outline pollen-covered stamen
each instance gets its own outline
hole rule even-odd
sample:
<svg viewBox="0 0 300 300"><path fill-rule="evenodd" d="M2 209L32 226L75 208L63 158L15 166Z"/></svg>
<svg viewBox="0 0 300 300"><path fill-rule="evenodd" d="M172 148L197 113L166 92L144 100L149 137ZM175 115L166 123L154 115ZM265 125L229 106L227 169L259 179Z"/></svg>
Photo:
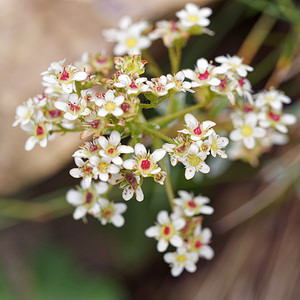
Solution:
<svg viewBox="0 0 300 300"><path fill-rule="evenodd" d="M40 126L37 126L36 131L36 135L39 136L43 135L44 134L44 130L42 126L38 125Z"/></svg>
<svg viewBox="0 0 300 300"><path fill-rule="evenodd" d="M59 110L49 110L49 114L52 118L56 118L61 116L61 111Z"/></svg>
<svg viewBox="0 0 300 300"><path fill-rule="evenodd" d="M199 135L203 134L202 133L200 126L200 124L198 124L198 127L193 130L194 134Z"/></svg>
<svg viewBox="0 0 300 300"><path fill-rule="evenodd" d="M92 128L97 129L99 126L101 122L100 120L95 120L91 122L88 123L90 124Z"/></svg>
<svg viewBox="0 0 300 300"><path fill-rule="evenodd" d="M203 245L201 242L202 241L197 240L194 245L195 248L198 249Z"/></svg>
<svg viewBox="0 0 300 300"><path fill-rule="evenodd" d="M242 78L238 80L240 86L243 87L245 83L245 79L243 76Z"/></svg>
<svg viewBox="0 0 300 300"><path fill-rule="evenodd" d="M187 257L185 255L181 254L182 255L177 256L176 261L180 263L182 263L186 261L187 259Z"/></svg>
<svg viewBox="0 0 300 300"><path fill-rule="evenodd" d="M144 170L148 170L151 166L151 161L147 158L146 160L142 160L141 164L141 168Z"/></svg>
<svg viewBox="0 0 300 300"><path fill-rule="evenodd" d="M132 82L129 86L131 89L137 89L138 88L135 84L133 79Z"/></svg>
<svg viewBox="0 0 300 300"><path fill-rule="evenodd" d="M104 162L100 162L98 166L98 170L102 173L107 173L108 165L108 164Z"/></svg>
<svg viewBox="0 0 300 300"><path fill-rule="evenodd" d="M86 195L85 202L86 203L88 204L92 202L93 198L93 194L90 192L89 191Z"/></svg>
<svg viewBox="0 0 300 300"><path fill-rule="evenodd" d="M105 104L105 109L109 112L111 112L115 110L116 106L113 102L109 101L109 102Z"/></svg>
<svg viewBox="0 0 300 300"><path fill-rule="evenodd" d="M245 125L241 127L241 131L242 135L246 137L251 136L253 131L251 127L246 125Z"/></svg>
<svg viewBox="0 0 300 300"><path fill-rule="evenodd" d="M273 113L273 112L270 111L268 114L268 115L273 121L278 122L279 121L281 116Z"/></svg>
<svg viewBox="0 0 300 300"><path fill-rule="evenodd" d="M126 173L125 176L126 181L134 188L136 184L136 180L134 176L130 173Z"/></svg>
<svg viewBox="0 0 300 300"><path fill-rule="evenodd" d="M225 88L226 90L227 83L227 79L225 78L223 79L221 79L221 81L219 85L220 88L224 90Z"/></svg>
<svg viewBox="0 0 300 300"><path fill-rule="evenodd" d="M198 16L194 15L190 15L188 18L188 20L192 23L197 23L199 19Z"/></svg>
<svg viewBox="0 0 300 300"><path fill-rule="evenodd" d="M209 72L207 70L203 73L200 73L198 77L199 80L206 80L209 76Z"/></svg>
<svg viewBox="0 0 300 300"><path fill-rule="evenodd" d="M125 43L128 48L134 48L137 44L137 40L135 38L131 37L130 37L128 38L127 38Z"/></svg>
<svg viewBox="0 0 300 300"><path fill-rule="evenodd" d="M175 148L175 152L176 151L180 153L182 153L186 150L186 146L184 143L183 145L177 148Z"/></svg>
<svg viewBox="0 0 300 300"><path fill-rule="evenodd" d="M196 167L200 164L201 160L200 157L199 157L196 155L190 155L189 158L189 164L194 167Z"/></svg>
<svg viewBox="0 0 300 300"><path fill-rule="evenodd" d="M165 226L163 231L164 235L169 235L171 231L170 227L169 226Z"/></svg>
<svg viewBox="0 0 300 300"><path fill-rule="evenodd" d="M89 143L89 148L90 152L93 152L97 150L98 149L97 145L92 144L94 143Z"/></svg>
<svg viewBox="0 0 300 300"><path fill-rule="evenodd" d="M128 113L130 110L131 106L127 103L123 102L121 105L121 109L122 109L124 113Z"/></svg>
<svg viewBox="0 0 300 300"><path fill-rule="evenodd" d="M74 112L79 112L80 110L80 106L72 104L71 102L70 104L70 110Z"/></svg>
<svg viewBox="0 0 300 300"><path fill-rule="evenodd" d="M60 77L60 80L64 81L68 80L70 76L68 72L66 71L65 66L63 70L63 71Z"/></svg>
<svg viewBox="0 0 300 300"><path fill-rule="evenodd" d="M192 200L187 203L189 207L194 208L196 208L196 203Z"/></svg>
<svg viewBox="0 0 300 300"><path fill-rule="evenodd" d="M92 168L91 167L87 167L82 169L83 172L88 174L92 172Z"/></svg>

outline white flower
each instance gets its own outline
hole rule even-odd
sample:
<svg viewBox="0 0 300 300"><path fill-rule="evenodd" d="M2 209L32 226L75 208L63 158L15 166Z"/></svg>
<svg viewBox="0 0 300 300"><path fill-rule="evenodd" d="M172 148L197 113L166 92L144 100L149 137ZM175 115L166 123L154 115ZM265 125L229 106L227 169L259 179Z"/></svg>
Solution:
<svg viewBox="0 0 300 300"><path fill-rule="evenodd" d="M34 104L32 99L31 98L23 105L19 105L16 110L16 119L13 124L14 127L20 124L21 126L25 125L30 122L32 116L34 112L35 108Z"/></svg>
<svg viewBox="0 0 300 300"><path fill-rule="evenodd" d="M184 81L185 77L184 73L181 71L179 71L179 72L174 75L176 76L173 76L170 74L167 75L167 79L169 83L174 83L173 89L178 92L180 91L184 92L188 91L190 92L194 92L191 88L192 86L190 82L186 81Z"/></svg>
<svg viewBox="0 0 300 300"><path fill-rule="evenodd" d="M104 136L98 137L98 141L99 145L103 148L99 151L99 156L110 158L114 164L119 165L120 165L124 162L120 156L122 154L129 153L133 153L134 149L131 147L126 145L122 145L120 144L121 140L121 136L119 132L117 131L112 131L109 138L107 140Z"/></svg>
<svg viewBox="0 0 300 300"><path fill-rule="evenodd" d="M69 171L70 175L75 178L83 178L85 187L89 187L91 184L92 178L97 179L95 175L93 173L93 164L92 166L89 160L85 161L79 157L74 157L75 164L76 164L78 168L74 168Z"/></svg>
<svg viewBox="0 0 300 300"><path fill-rule="evenodd" d="M132 19L130 17L126 16L119 21L120 30L114 29L110 29L102 31L104 36L109 42L117 42L117 44L114 48L114 55L135 54L140 54L142 49L148 48L151 44L150 39L146 36L142 34L148 26L148 22L141 21L136 23L132 23Z"/></svg>
<svg viewBox="0 0 300 300"><path fill-rule="evenodd" d="M69 95L68 99L68 103L61 101L56 101L54 105L60 110L65 112L64 117L66 119L72 121L76 120L79 116L86 116L90 114L90 109L87 108L87 104L86 100L80 97L77 94L73 93Z"/></svg>
<svg viewBox="0 0 300 300"><path fill-rule="evenodd" d="M198 121L193 115L188 113L189 114L185 114L184 118L186 123L186 129L184 129L177 132L181 132L190 135L190 136L193 141L197 141L201 139L210 135L213 131L212 127L216 125L214 122L210 121L205 121L201 123L198 122Z"/></svg>
<svg viewBox="0 0 300 300"><path fill-rule="evenodd" d="M248 72L253 70L254 69L250 66L246 65L242 63L243 59L237 56L232 56L228 55L226 56L220 56L215 58L215 61L219 63L220 63L222 68L226 69L226 71L230 71L229 70L237 73L238 75L242 77L246 77Z"/></svg>
<svg viewBox="0 0 300 300"><path fill-rule="evenodd" d="M91 165L93 168L93 173L95 178L98 178L103 181L107 182L109 178L109 174L115 174L119 173L120 169L120 167L112 163L111 164L112 160L110 157L105 157L92 156L89 160Z"/></svg>
<svg viewBox="0 0 300 300"><path fill-rule="evenodd" d="M171 275L175 277L179 276L183 271L184 269L191 273L195 272L197 268L196 264L198 260L198 254L195 252L188 252L186 248L184 247L179 247L176 252L171 253L171 252L165 254L164 257L165 262L171 265Z"/></svg>
<svg viewBox="0 0 300 300"><path fill-rule="evenodd" d="M185 178L188 180L194 177L196 172L201 171L199 172L205 173L205 174L210 172L210 168L209 167L204 161L205 160L207 156L205 152L199 151L200 150L197 144L193 144L192 143L186 155L182 158L180 160L185 166Z"/></svg>
<svg viewBox="0 0 300 300"><path fill-rule="evenodd" d="M196 227L194 231L194 235L190 242L190 250L197 252L200 257L204 257L205 259L210 260L214 257L214 252L212 248L208 245L210 242L212 234L210 229L208 228L201 229L200 225Z"/></svg>
<svg viewBox="0 0 300 300"><path fill-rule="evenodd" d="M244 116L244 119L240 119L235 117L233 117L233 122L236 129L235 129L231 132L229 136L231 140L236 141L242 140L246 148L251 149L255 147L255 139L258 138L262 138L264 137L266 133L265 129L261 128L257 126L257 116L253 113L249 113Z"/></svg>
<svg viewBox="0 0 300 300"><path fill-rule="evenodd" d="M173 200L176 205L181 208L186 216L191 217L198 214L206 214L208 215L213 213L214 209L206 204L210 202L208 197L200 196L194 197L193 193L189 193L185 191L179 189L178 193L180 197L181 198L176 198Z"/></svg>
<svg viewBox="0 0 300 300"><path fill-rule="evenodd" d="M135 170L135 174L140 175L144 177L154 176L159 173L161 172L161 168L157 166L157 162L162 159L165 155L166 151L162 149L158 149L153 152L152 154L148 153L144 145L140 143L139 143L135 145L135 149L136 159L129 159L125 161L124 161L123 165L125 169L131 170Z"/></svg>
<svg viewBox="0 0 300 300"><path fill-rule="evenodd" d="M210 145L210 151L212 156L215 157L216 157L217 153L220 157L225 158L227 158L227 156L224 150L220 150L223 148L227 146L229 142L229 140L225 137L221 137L214 132L208 137L208 141ZM201 147L200 144L199 146Z"/></svg>
<svg viewBox="0 0 300 300"><path fill-rule="evenodd" d="M173 82L168 82L168 78L164 75L161 76L157 78L152 78L151 81L147 81L146 83L148 87L148 90L152 92L155 95L159 97L167 95L170 89L172 89L175 87L175 83Z"/></svg>
<svg viewBox="0 0 300 300"><path fill-rule="evenodd" d="M99 144L98 139L96 139L92 141L94 142L86 142L82 145L81 145L79 150L75 151L72 156L74 157L85 158L89 158L98 154L99 150L101 147Z"/></svg>
<svg viewBox="0 0 300 300"><path fill-rule="evenodd" d="M142 92L146 92L148 90L148 86L145 84L143 83L147 81L147 78L145 77L140 77L136 79L134 79L124 73L117 78L115 83L114 84L115 87L120 88L125 88L128 95L137 95Z"/></svg>
<svg viewBox="0 0 300 300"><path fill-rule="evenodd" d="M215 76L218 74L224 74L227 70L221 67L216 67L209 63L206 59L202 58L201 58L197 60L196 64L195 71L188 69L183 70L184 75L191 80L192 80L192 87L197 87L205 85L217 86L220 84L220 80Z"/></svg>
<svg viewBox="0 0 300 300"><path fill-rule="evenodd" d="M98 111L98 115L101 117L104 117L110 114L114 115L116 117L120 117L123 113L123 111L120 106L124 101L124 97L121 95L116 97L114 96L114 92L113 90L109 90L104 94L104 99L102 98L96 100L96 105L100 107Z"/></svg>
<svg viewBox="0 0 300 300"><path fill-rule="evenodd" d="M207 7L203 8L200 8L196 5L192 3L188 3L185 5L185 9L176 12L176 16L179 18L181 23L184 27L189 28L195 25L202 26L200 27L205 27L209 25L211 21L206 17L208 17L212 14L212 10L211 9Z"/></svg>
<svg viewBox="0 0 300 300"><path fill-rule="evenodd" d="M108 190L108 184L104 182L100 182L92 184L90 188L86 187L84 181L81 181L81 187L77 190L72 189L67 192L66 196L67 202L76 207L72 217L76 220L83 218L87 213L94 215L100 212L100 206L97 201L100 195L105 194Z"/></svg>
<svg viewBox="0 0 300 300"><path fill-rule="evenodd" d="M75 66L69 65L65 67L63 66L65 60L61 60L63 61L55 62L51 63L51 64L47 71L41 73L43 82L41 83L46 87L45 92L47 94L70 94L74 91L76 92L75 81L81 81L86 79L88 75L85 71L79 71Z"/></svg>
<svg viewBox="0 0 300 300"><path fill-rule="evenodd" d="M263 112L262 111L259 115L259 125L264 128L268 128L273 127L280 132L286 134L288 131L287 125L292 125L296 123L296 118L294 115L290 114L284 114L280 113L278 114L271 111L267 112L269 113Z"/></svg>
<svg viewBox="0 0 300 300"><path fill-rule="evenodd" d="M98 202L100 206L100 212L96 215L101 223L102 225L106 225L108 223L112 223L114 226L119 227L123 226L125 221L124 217L122 215L127 209L127 208L126 204L122 203L115 203L103 198L98 198Z"/></svg>
<svg viewBox="0 0 300 300"><path fill-rule="evenodd" d="M179 232L185 225L185 220L182 218L178 218L171 214L171 220L167 211L163 210L158 213L157 218L158 224L154 226L148 228L145 233L147 237L152 237L158 240L157 249L159 252L163 252L168 248L169 243L175 247L180 247L183 245L183 241L180 236Z"/></svg>
<svg viewBox="0 0 300 300"><path fill-rule="evenodd" d="M259 93L254 96L255 100L255 106L259 108L260 108L266 105L270 106L273 109L277 111L281 111L283 103L288 104L292 101L290 98L279 91L271 89L270 91L263 91Z"/></svg>

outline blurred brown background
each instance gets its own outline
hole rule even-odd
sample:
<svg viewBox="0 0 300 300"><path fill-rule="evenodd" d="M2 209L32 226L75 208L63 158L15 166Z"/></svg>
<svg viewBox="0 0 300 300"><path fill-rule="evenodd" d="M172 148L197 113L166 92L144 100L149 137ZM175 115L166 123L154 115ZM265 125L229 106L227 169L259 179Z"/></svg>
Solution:
<svg viewBox="0 0 300 300"><path fill-rule="evenodd" d="M300 242L299 235L300 221L299 182L299 131L296 127L292 133L293 137L290 145L275 150L263 158L268 162L257 170L241 164L236 167L236 177L231 180L218 181L210 189L216 213L206 221L207 226L212 226L214 234L213 247L216 253L215 259L210 262L201 261L195 274L184 273L178 280L170 277L168 267L162 261L162 256L156 253L154 242L146 240L143 234L145 227L134 229L144 217L130 214L132 231L124 231L132 236L127 238L113 229L109 233L92 221L87 225L73 221L70 215L51 221L51 215L43 214L32 222L23 222L14 226L4 226L0 232L0 299L59 299L201 299L217 300L226 299L300 299ZM48 68L50 63L64 58L70 63L79 58L84 51L95 53L102 49L112 49L104 41L101 34L102 29L116 26L121 16L127 14L136 19L156 20L165 17L174 18L174 12L184 6L187 1L178 0L160 1L113 0L109 1L85 0L0 0L0 25L1 108L0 189L2 195L36 195L48 191L56 181L68 176L68 166L75 148L80 142L77 133L58 138L44 150L37 146L32 152L25 152L24 145L27 135L18 128L12 128L16 106L42 91L40 73ZM237 44L236 53L245 37L257 20L257 15L239 2L234 8L231 15L239 15L239 21L232 25L228 19L220 27L235 26L225 40L233 45L219 42L218 54L224 54ZM299 54L289 74L293 74L291 90L294 103L299 97L299 75ZM208 5L220 13L238 1L193 1L201 5ZM53 280L61 273L77 282L72 276L71 272L80 274L77 286L58 282L52 285ZM96 287L104 285L120 291L114 298L108 294L98 294ZM80 293L91 281L95 282L95 298L91 296L85 298ZM60 261L52 257L57 251L58 244L67 256L73 259L69 264L64 262L70 258L63 258L59 269ZM54 266L52 271L38 271L46 261ZM91 278L99 274L109 274L112 281ZM149 210L149 204L143 203L139 208L146 215ZM31 259L38 251L42 258L32 263ZM37 274L44 287L38 292ZM12 298L2 290L12 288ZM279 27L286 31L287 24L283 22ZM0 207L4 212L6 207L4 202ZM273 180L266 180L270 175L274 174ZM76 182L68 179L66 185ZM225 218L232 211L237 212ZM247 17L252 20L242 22ZM66 290L61 289L61 285L66 286ZM236 211L241 205L244 209ZM266 78L259 87L266 83ZM240 176L241 171L247 175Z"/></svg>

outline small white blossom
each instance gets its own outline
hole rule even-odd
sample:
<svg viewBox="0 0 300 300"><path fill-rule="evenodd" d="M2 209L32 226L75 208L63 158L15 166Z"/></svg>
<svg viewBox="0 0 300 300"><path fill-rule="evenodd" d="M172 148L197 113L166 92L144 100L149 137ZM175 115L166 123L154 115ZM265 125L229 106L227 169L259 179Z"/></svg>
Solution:
<svg viewBox="0 0 300 300"><path fill-rule="evenodd" d="M221 137L214 132L208 137L208 141L210 145L210 151L212 156L215 157L216 157L217 153L220 157L225 158L227 158L227 156L224 150L220 150L223 148L227 146L229 142L229 140L225 137ZM200 144L199 146L201 147Z"/></svg>
<svg viewBox="0 0 300 300"><path fill-rule="evenodd" d="M207 7L203 8L200 8L196 5L192 3L188 3L185 5L185 9L176 12L176 16L180 19L180 22L184 27L189 28L196 25L198 26L205 27L209 25L211 21L206 17L208 17L212 14L212 10L211 9Z"/></svg>
<svg viewBox="0 0 300 300"><path fill-rule="evenodd" d="M194 92L191 88L192 86L190 82L186 81L184 81L185 77L184 73L181 71L179 71L179 72L174 75L176 76L173 76L170 74L167 75L167 79L169 83L174 83L174 85L172 89L176 91L177 92L181 91L184 92L188 91L190 92Z"/></svg>
<svg viewBox="0 0 300 300"><path fill-rule="evenodd" d="M115 174L119 173L120 169L120 167L112 163L112 158L110 157L106 157L92 156L89 160L91 165L93 169L94 178L98 178L103 181L107 182L109 178L109 174Z"/></svg>
<svg viewBox="0 0 300 300"><path fill-rule="evenodd" d="M97 179L95 175L93 173L93 166L90 162L89 160L85 161L79 157L74 157L74 159L75 163L78 168L74 168L69 171L70 175L75 178L83 178L84 182L84 184L86 187L90 187L92 179L92 178Z"/></svg>
<svg viewBox="0 0 300 300"><path fill-rule="evenodd" d="M210 206L209 206L205 204L209 203L209 197L199 196L194 197L193 193L189 193L185 191L179 189L178 193L180 197L181 198L176 198L173 200L176 205L181 208L186 216L191 217L195 215L202 214L206 214L208 215L213 213L214 209Z"/></svg>
<svg viewBox="0 0 300 300"><path fill-rule="evenodd" d="M186 123L186 129L181 130L177 131L182 133L190 135L190 138L194 141L198 141L203 138L209 136L213 131L212 127L216 125L214 122L210 121L205 121L201 123L199 123L197 119L191 114L187 113L189 114L185 114L184 118Z"/></svg>
<svg viewBox="0 0 300 300"><path fill-rule="evenodd" d="M291 103L291 99L287 96L285 95L281 92L277 90L272 89L268 91L263 91L259 93L254 96L255 100L255 106L259 108L263 107L267 105L271 107L273 109L277 111L281 111L282 109L283 103L287 104Z"/></svg>
<svg viewBox="0 0 300 300"><path fill-rule="evenodd" d="M151 41L147 36L143 35L143 31L147 30L148 23L143 21L132 23L132 19L126 15L120 20L119 24L120 30L114 29L108 29L103 31L103 34L107 41L112 42L116 42L117 44L113 50L115 55L134 54L140 54L142 49L146 49L151 45Z"/></svg>
<svg viewBox="0 0 300 300"><path fill-rule="evenodd" d="M85 71L80 71L75 67L71 65L64 67L64 60L52 63L46 72L41 73L43 82L41 83L46 87L45 92L47 94L70 94L74 91L76 92L75 82L85 80L88 75Z"/></svg>
<svg viewBox="0 0 300 300"><path fill-rule="evenodd" d="M98 198L98 202L100 206L100 212L96 215L97 216L102 225L106 225L107 223L111 223L115 226L118 227L122 227L124 224L125 220L123 216L122 215L127 209L127 208L126 204L122 203L115 203L103 198Z"/></svg>
<svg viewBox="0 0 300 300"><path fill-rule="evenodd" d="M250 66L243 64L243 59L237 56L232 56L228 55L226 56L220 56L215 58L215 61L219 63L220 63L222 68L226 69L226 71L230 71L237 72L238 75L242 77L246 77L248 72L253 70L254 69Z"/></svg>
<svg viewBox="0 0 300 300"><path fill-rule="evenodd" d="M171 275L175 277L179 276L183 271L184 269L189 272L193 273L197 270L196 264L198 260L198 254L195 252L188 252L186 248L184 247L179 247L176 252L171 253L171 252L165 254L164 257L165 262L171 265Z"/></svg>
<svg viewBox="0 0 300 300"><path fill-rule="evenodd" d="M116 117L120 117L123 113L123 111L120 106L124 101L124 97L121 95L116 97L114 96L114 92L113 90L109 90L104 94L104 99L102 98L96 100L96 105L100 107L98 110L98 114L100 117L104 117L110 114L114 115Z"/></svg>
<svg viewBox="0 0 300 300"><path fill-rule="evenodd" d="M179 232L185 225L185 220L182 218L178 218L171 214L171 218L169 217L168 212L163 210L158 213L157 218L158 224L154 226L148 228L145 233L147 237L152 237L158 240L157 249L159 252L163 252L168 248L169 243L175 247L180 247L183 245L183 241L180 236Z"/></svg>
<svg viewBox="0 0 300 300"><path fill-rule="evenodd" d="M98 197L104 194L108 191L108 184L104 182L93 183L90 187L86 187L84 181L81 181L81 187L77 190L72 189L67 192L66 196L67 202L76 207L72 217L76 220L83 218L87 213L93 215L94 215L100 212L100 206L98 202Z"/></svg>
<svg viewBox="0 0 300 300"><path fill-rule="evenodd" d="M125 74L123 74L117 77L115 84L114 82L114 86L118 88L122 88L126 89L126 93L129 95L138 95L139 93L148 91L148 86L144 83L148 80L147 79L146 77L140 77L136 79L134 79L129 76Z"/></svg>
<svg viewBox="0 0 300 300"><path fill-rule="evenodd" d="M236 129L233 130L230 134L230 139L234 141L237 141L242 140L246 148L251 149L255 147L255 139L258 138L262 138L264 137L266 133L265 129L262 128L257 126L257 116L253 113L249 113L244 116L244 119L233 116L233 122Z"/></svg>
<svg viewBox="0 0 300 300"><path fill-rule="evenodd" d="M168 82L168 78L164 75L161 76L157 78L152 78L151 81L147 81L146 83L148 87L148 90L158 97L164 96L168 94L169 90L173 89L175 87L175 83L173 82Z"/></svg>

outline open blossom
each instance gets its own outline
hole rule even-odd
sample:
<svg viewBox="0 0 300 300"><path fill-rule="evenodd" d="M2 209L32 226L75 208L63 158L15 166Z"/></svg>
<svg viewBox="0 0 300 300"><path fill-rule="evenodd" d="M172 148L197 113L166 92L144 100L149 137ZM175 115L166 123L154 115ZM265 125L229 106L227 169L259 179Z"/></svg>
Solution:
<svg viewBox="0 0 300 300"><path fill-rule="evenodd" d="M254 69L250 66L243 64L243 59L237 56L232 56L228 55L226 56L220 56L215 58L215 61L219 63L220 63L222 68L226 69L226 71L230 71L237 72L238 75L242 77L246 77L248 72L254 71L252 70Z"/></svg>
<svg viewBox="0 0 300 300"><path fill-rule="evenodd" d="M208 214L208 215L213 213L214 209L206 204L210 202L208 197L200 196L201 195L194 197L193 193L189 193L185 191L179 189L178 193L180 197L181 198L176 198L173 200L176 205L177 206L182 209L185 215L189 217L191 217L198 214Z"/></svg>
<svg viewBox="0 0 300 300"><path fill-rule="evenodd" d="M35 106L32 99L31 98L23 105L19 105L16 110L16 119L13 124L14 127L20 124L21 126L24 125L28 124L30 121L35 109Z"/></svg>
<svg viewBox="0 0 300 300"><path fill-rule="evenodd" d="M197 119L191 114L187 113L189 114L185 114L184 118L186 123L186 129L181 130L177 131L182 133L190 135L190 138L194 141L198 141L203 138L209 136L213 131L212 127L216 125L214 122L210 121L205 121L201 123L199 123Z"/></svg>
<svg viewBox="0 0 300 300"><path fill-rule="evenodd" d="M72 217L76 220L83 218L87 213L93 215L97 214L100 210L100 206L98 202L99 196L105 194L108 190L108 184L104 182L93 183L90 187L85 186L84 181L81 181L81 187L76 190L72 189L67 192L66 196L67 202L76 207Z"/></svg>
<svg viewBox="0 0 300 300"><path fill-rule="evenodd" d="M199 225L195 228L193 236L189 242L190 247L189 247L191 251L193 251L197 252L200 257L204 257L205 259L210 260L214 257L214 251L208 244L210 243L212 234L210 229L206 228L202 229L200 225Z"/></svg>
<svg viewBox="0 0 300 300"><path fill-rule="evenodd" d="M87 188L90 187L92 180L92 178L97 179L94 173L93 172L93 166L90 162L89 160L85 161L79 157L74 157L74 159L75 163L78 168L74 168L69 171L70 175L75 178L83 178L84 184Z"/></svg>
<svg viewBox="0 0 300 300"><path fill-rule="evenodd" d="M181 159L180 160L184 165L186 169L185 170L185 178L188 180L194 177L196 172L201 171L199 172L205 173L205 174L210 172L210 168L204 161L207 157L206 153L201 151L196 143L192 143L186 155Z"/></svg>
<svg viewBox="0 0 300 300"><path fill-rule="evenodd" d="M125 220L123 216L122 215L127 209L127 208L126 204L122 203L115 203L104 198L100 198L99 197L98 202L100 206L100 211L94 216L98 218L102 225L106 225L107 223L111 223L115 226L118 227L122 227L124 224Z"/></svg>
<svg viewBox="0 0 300 300"><path fill-rule="evenodd" d="M98 141L99 145L103 148L99 151L99 155L102 157L110 158L114 164L119 165L120 165L124 162L120 156L122 154L129 153L133 153L134 151L135 150L131 147L126 145L121 145L121 136L119 132L115 130L110 134L110 136L107 140L104 136L98 137Z"/></svg>
<svg viewBox="0 0 300 300"><path fill-rule="evenodd" d="M66 119L72 121L76 120L79 116L86 116L90 114L90 110L87 106L87 101L83 98L79 97L78 94L73 93L71 94L70 94L68 98L68 102L58 101L55 102L55 107L60 110L64 112L65 112L64 117Z"/></svg>
<svg viewBox="0 0 300 300"><path fill-rule="evenodd" d="M257 122L258 120L256 114L252 112L250 112L243 117L245 118L241 118L235 115L232 116L235 129L230 133L230 139L234 141L242 141L246 148L251 149L255 147L255 139L258 138L262 138L264 137L266 133L265 129L262 128L257 126Z"/></svg>
<svg viewBox="0 0 300 300"><path fill-rule="evenodd" d="M169 21L163 20L156 22L156 27L149 35L150 40L155 40L160 38L162 39L165 46L169 48L173 46L176 40L177 40L181 39L186 40L190 37L187 31L182 25L180 22L176 22L172 20Z"/></svg>
<svg viewBox="0 0 300 300"><path fill-rule="evenodd" d="M216 67L209 63L206 59L202 58L201 58L197 60L196 64L195 71L188 69L183 70L184 75L192 81L191 83L192 87L197 87L205 85L217 86L220 84L220 80L215 76L218 74L223 74L227 71L224 68L220 67Z"/></svg>
<svg viewBox="0 0 300 300"><path fill-rule="evenodd" d="M169 90L173 89L175 87L175 83L173 82L169 82L167 76L163 75L157 78L152 78L151 81L147 81L146 83L148 87L148 90L158 97L164 96L168 94Z"/></svg>
<svg viewBox="0 0 300 300"><path fill-rule="evenodd" d="M93 141L86 142L82 145L81 145L79 150L75 151L72 156L74 157L85 158L89 158L93 156L97 155L101 147L98 141L98 139L94 139Z"/></svg>
<svg viewBox="0 0 300 300"><path fill-rule="evenodd" d="M280 91L271 89L272 90L267 91L263 91L259 93L254 96L255 100L255 106L259 108L263 107L264 106L269 106L273 109L277 111L281 111L282 109L283 103L288 104L291 102L291 99Z"/></svg>
<svg viewBox="0 0 300 300"><path fill-rule="evenodd" d="M88 75L85 71L80 71L75 67L71 65L64 66L64 60L52 63L46 72L41 73L43 82L41 83L46 87L45 92L47 94L71 94L74 90L76 93L76 89L75 82L77 81L81 81L86 79Z"/></svg>
<svg viewBox="0 0 300 300"><path fill-rule="evenodd" d="M123 74L119 76L114 84L115 87L119 88L123 88L125 89L127 94L130 95L138 95L139 93L148 91L148 86L144 83L148 80L147 79L146 77L140 77L136 79L133 78L128 75L124 74Z"/></svg>
<svg viewBox="0 0 300 300"><path fill-rule="evenodd" d="M104 94L104 99L100 98L96 100L96 105L100 107L98 110L98 114L100 117L104 117L110 114L114 115L116 117L120 117L123 113L123 111L120 106L124 101L124 96L120 95L120 96L115 97L114 92L113 90L109 90Z"/></svg>
<svg viewBox="0 0 300 300"><path fill-rule="evenodd" d="M175 277L179 276L183 271L184 269L189 272L193 273L197 270L196 264L199 258L197 253L193 251L189 252L185 247L179 247L176 252L171 252L167 253L164 255L164 259L166 263L170 264L171 268L171 275Z"/></svg>
<svg viewBox="0 0 300 300"><path fill-rule="evenodd" d="M158 223L154 226L148 228L145 233L147 237L152 237L158 240L157 249L159 252L163 252L168 248L169 243L176 247L180 247L183 245L183 241L179 233L179 232L185 225L185 219L171 215L171 218L169 217L168 212L163 210L158 213L157 218Z"/></svg>
<svg viewBox="0 0 300 300"><path fill-rule="evenodd" d="M185 5L185 9L176 12L176 16L180 19L180 22L184 27L189 28L196 25L198 26L205 27L209 25L211 21L206 17L208 17L212 14L212 10L209 7L201 8L196 5L192 3L188 3Z"/></svg>
<svg viewBox="0 0 300 300"><path fill-rule="evenodd" d="M139 143L135 145L135 152L136 158L134 159L129 159L123 162L124 169L133 170L135 174L140 175L144 177L149 177L149 176L153 177L158 174L161 173L161 169L162 168L158 167L157 162L162 159L165 155L166 151L162 149L157 149L151 154L147 151L144 145L140 143Z"/></svg>
<svg viewBox="0 0 300 300"><path fill-rule="evenodd" d="M151 45L151 41L147 36L143 35L143 31L147 29L149 23L142 21L133 23L131 18L129 16L125 16L120 20L119 24L120 30L114 29L109 29L102 31L107 41L112 42L116 42L117 44L113 50L115 55L134 54L140 54L142 49L146 49Z"/></svg>
<svg viewBox="0 0 300 300"><path fill-rule="evenodd" d="M296 123L296 118L294 115L290 114L277 113L270 111L268 112L263 112L259 113L258 117L259 119L259 125L264 128L268 128L272 127L282 133L287 133L288 131L287 125L292 125Z"/></svg>
<svg viewBox="0 0 300 300"><path fill-rule="evenodd" d="M222 137L218 135L213 131L211 135L208 138L208 142L210 145L210 152L213 157L216 157L217 153L220 157L225 158L227 158L227 156L224 150L221 149L225 147L228 145L229 141L226 137ZM199 146L201 147L200 144Z"/></svg>
<svg viewBox="0 0 300 300"><path fill-rule="evenodd" d="M184 81L185 77L184 73L181 71L179 71L173 76L170 74L167 75L167 79L169 83L174 83L174 86L171 88L177 92L181 91L184 92L188 91L190 92L194 92L191 88L192 86L190 82L186 81Z"/></svg>

